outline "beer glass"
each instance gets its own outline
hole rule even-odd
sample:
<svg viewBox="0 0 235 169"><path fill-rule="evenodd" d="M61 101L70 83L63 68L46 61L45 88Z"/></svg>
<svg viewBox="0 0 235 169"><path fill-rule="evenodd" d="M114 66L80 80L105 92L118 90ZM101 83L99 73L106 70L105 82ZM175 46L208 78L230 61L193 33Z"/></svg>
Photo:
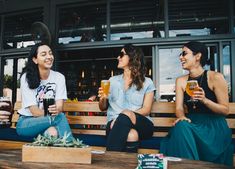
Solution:
<svg viewBox="0 0 235 169"><path fill-rule="evenodd" d="M103 93L108 96L109 92L110 85L110 81L108 80L102 80L101 82L101 86L103 90Z"/></svg>
<svg viewBox="0 0 235 169"><path fill-rule="evenodd" d="M0 123L0 128L10 127L11 126L12 110L12 105L9 97L0 97L0 109L1 111L5 111L3 112L1 112L0 115L1 116ZM6 103L9 105L2 105L1 103Z"/></svg>
<svg viewBox="0 0 235 169"><path fill-rule="evenodd" d="M55 100L54 97L44 97L43 100L44 114L44 116L50 115L52 114L48 111L48 107L51 105L54 105L55 104Z"/></svg>
<svg viewBox="0 0 235 169"><path fill-rule="evenodd" d="M195 105L196 102L198 102L198 100L192 99L192 97L195 91L198 91L198 86L199 88L198 83L196 80L190 80L188 81L187 82L186 89L186 93L191 97L190 100L186 101L188 102L192 102L193 104L193 108L197 107Z"/></svg>

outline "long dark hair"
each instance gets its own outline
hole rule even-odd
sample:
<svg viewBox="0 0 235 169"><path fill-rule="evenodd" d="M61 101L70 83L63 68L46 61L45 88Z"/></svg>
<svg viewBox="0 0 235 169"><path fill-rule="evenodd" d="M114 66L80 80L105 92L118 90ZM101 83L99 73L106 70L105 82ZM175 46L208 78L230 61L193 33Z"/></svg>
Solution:
<svg viewBox="0 0 235 169"><path fill-rule="evenodd" d="M38 65L33 62L33 58L37 58L38 50L39 47L44 45L46 45L42 43L38 43L36 44L32 47L30 52L28 56L28 63L27 61L26 67L25 67L23 72L26 73L26 80L28 84L30 89L34 89L38 87L40 84L40 80L41 82L40 78Z"/></svg>
<svg viewBox="0 0 235 169"><path fill-rule="evenodd" d="M143 84L145 80L146 67L145 66L144 54L141 48L132 45L132 44L128 44L123 47L126 53L129 57L129 67L131 71L131 73L132 83L129 85L131 88L132 84L135 84L137 88L137 90L140 90L143 86Z"/></svg>

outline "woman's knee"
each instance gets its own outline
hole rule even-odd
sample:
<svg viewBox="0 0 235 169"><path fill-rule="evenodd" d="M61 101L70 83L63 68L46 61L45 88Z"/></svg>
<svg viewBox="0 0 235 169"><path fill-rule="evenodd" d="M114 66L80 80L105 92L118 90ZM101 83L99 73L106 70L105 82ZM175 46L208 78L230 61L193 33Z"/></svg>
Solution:
<svg viewBox="0 0 235 169"><path fill-rule="evenodd" d="M127 110L126 112L125 110L121 113L127 116L131 121L133 124L136 124L136 116L134 112Z"/></svg>
<svg viewBox="0 0 235 169"><path fill-rule="evenodd" d="M187 134L190 129L191 131L190 127L190 123L186 121L180 121L174 126L173 131L174 132L178 135L182 136L186 134L186 132Z"/></svg>
<svg viewBox="0 0 235 169"><path fill-rule="evenodd" d="M128 132L128 136L127 141L130 142L138 141L139 139L138 133L135 129L131 129L129 133Z"/></svg>
<svg viewBox="0 0 235 169"><path fill-rule="evenodd" d="M43 133L50 135L51 136L58 137L58 132L56 128L54 127L50 127Z"/></svg>

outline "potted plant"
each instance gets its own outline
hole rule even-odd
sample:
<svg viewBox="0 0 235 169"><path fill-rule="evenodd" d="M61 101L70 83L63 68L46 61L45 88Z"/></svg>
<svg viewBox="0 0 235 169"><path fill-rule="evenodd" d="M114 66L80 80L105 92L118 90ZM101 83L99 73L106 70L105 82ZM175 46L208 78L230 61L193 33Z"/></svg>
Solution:
<svg viewBox="0 0 235 169"><path fill-rule="evenodd" d="M74 140L70 142L66 140L68 136L66 133L63 138L59 138L51 136L45 136L39 135L34 141L34 142L23 145L22 152L22 161L25 162L49 162L68 163L80 163L91 164L91 147L82 143L82 141L78 139L74 139Z"/></svg>

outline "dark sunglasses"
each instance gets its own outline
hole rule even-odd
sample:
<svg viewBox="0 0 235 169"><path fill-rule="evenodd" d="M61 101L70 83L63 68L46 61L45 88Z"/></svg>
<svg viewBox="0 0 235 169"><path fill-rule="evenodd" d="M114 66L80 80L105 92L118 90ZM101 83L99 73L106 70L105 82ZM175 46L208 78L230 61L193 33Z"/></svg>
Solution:
<svg viewBox="0 0 235 169"><path fill-rule="evenodd" d="M121 58L126 55L125 53L121 51L119 54L120 58Z"/></svg>
<svg viewBox="0 0 235 169"><path fill-rule="evenodd" d="M183 57L187 55L188 54L184 51L182 51L179 56L183 56Z"/></svg>

